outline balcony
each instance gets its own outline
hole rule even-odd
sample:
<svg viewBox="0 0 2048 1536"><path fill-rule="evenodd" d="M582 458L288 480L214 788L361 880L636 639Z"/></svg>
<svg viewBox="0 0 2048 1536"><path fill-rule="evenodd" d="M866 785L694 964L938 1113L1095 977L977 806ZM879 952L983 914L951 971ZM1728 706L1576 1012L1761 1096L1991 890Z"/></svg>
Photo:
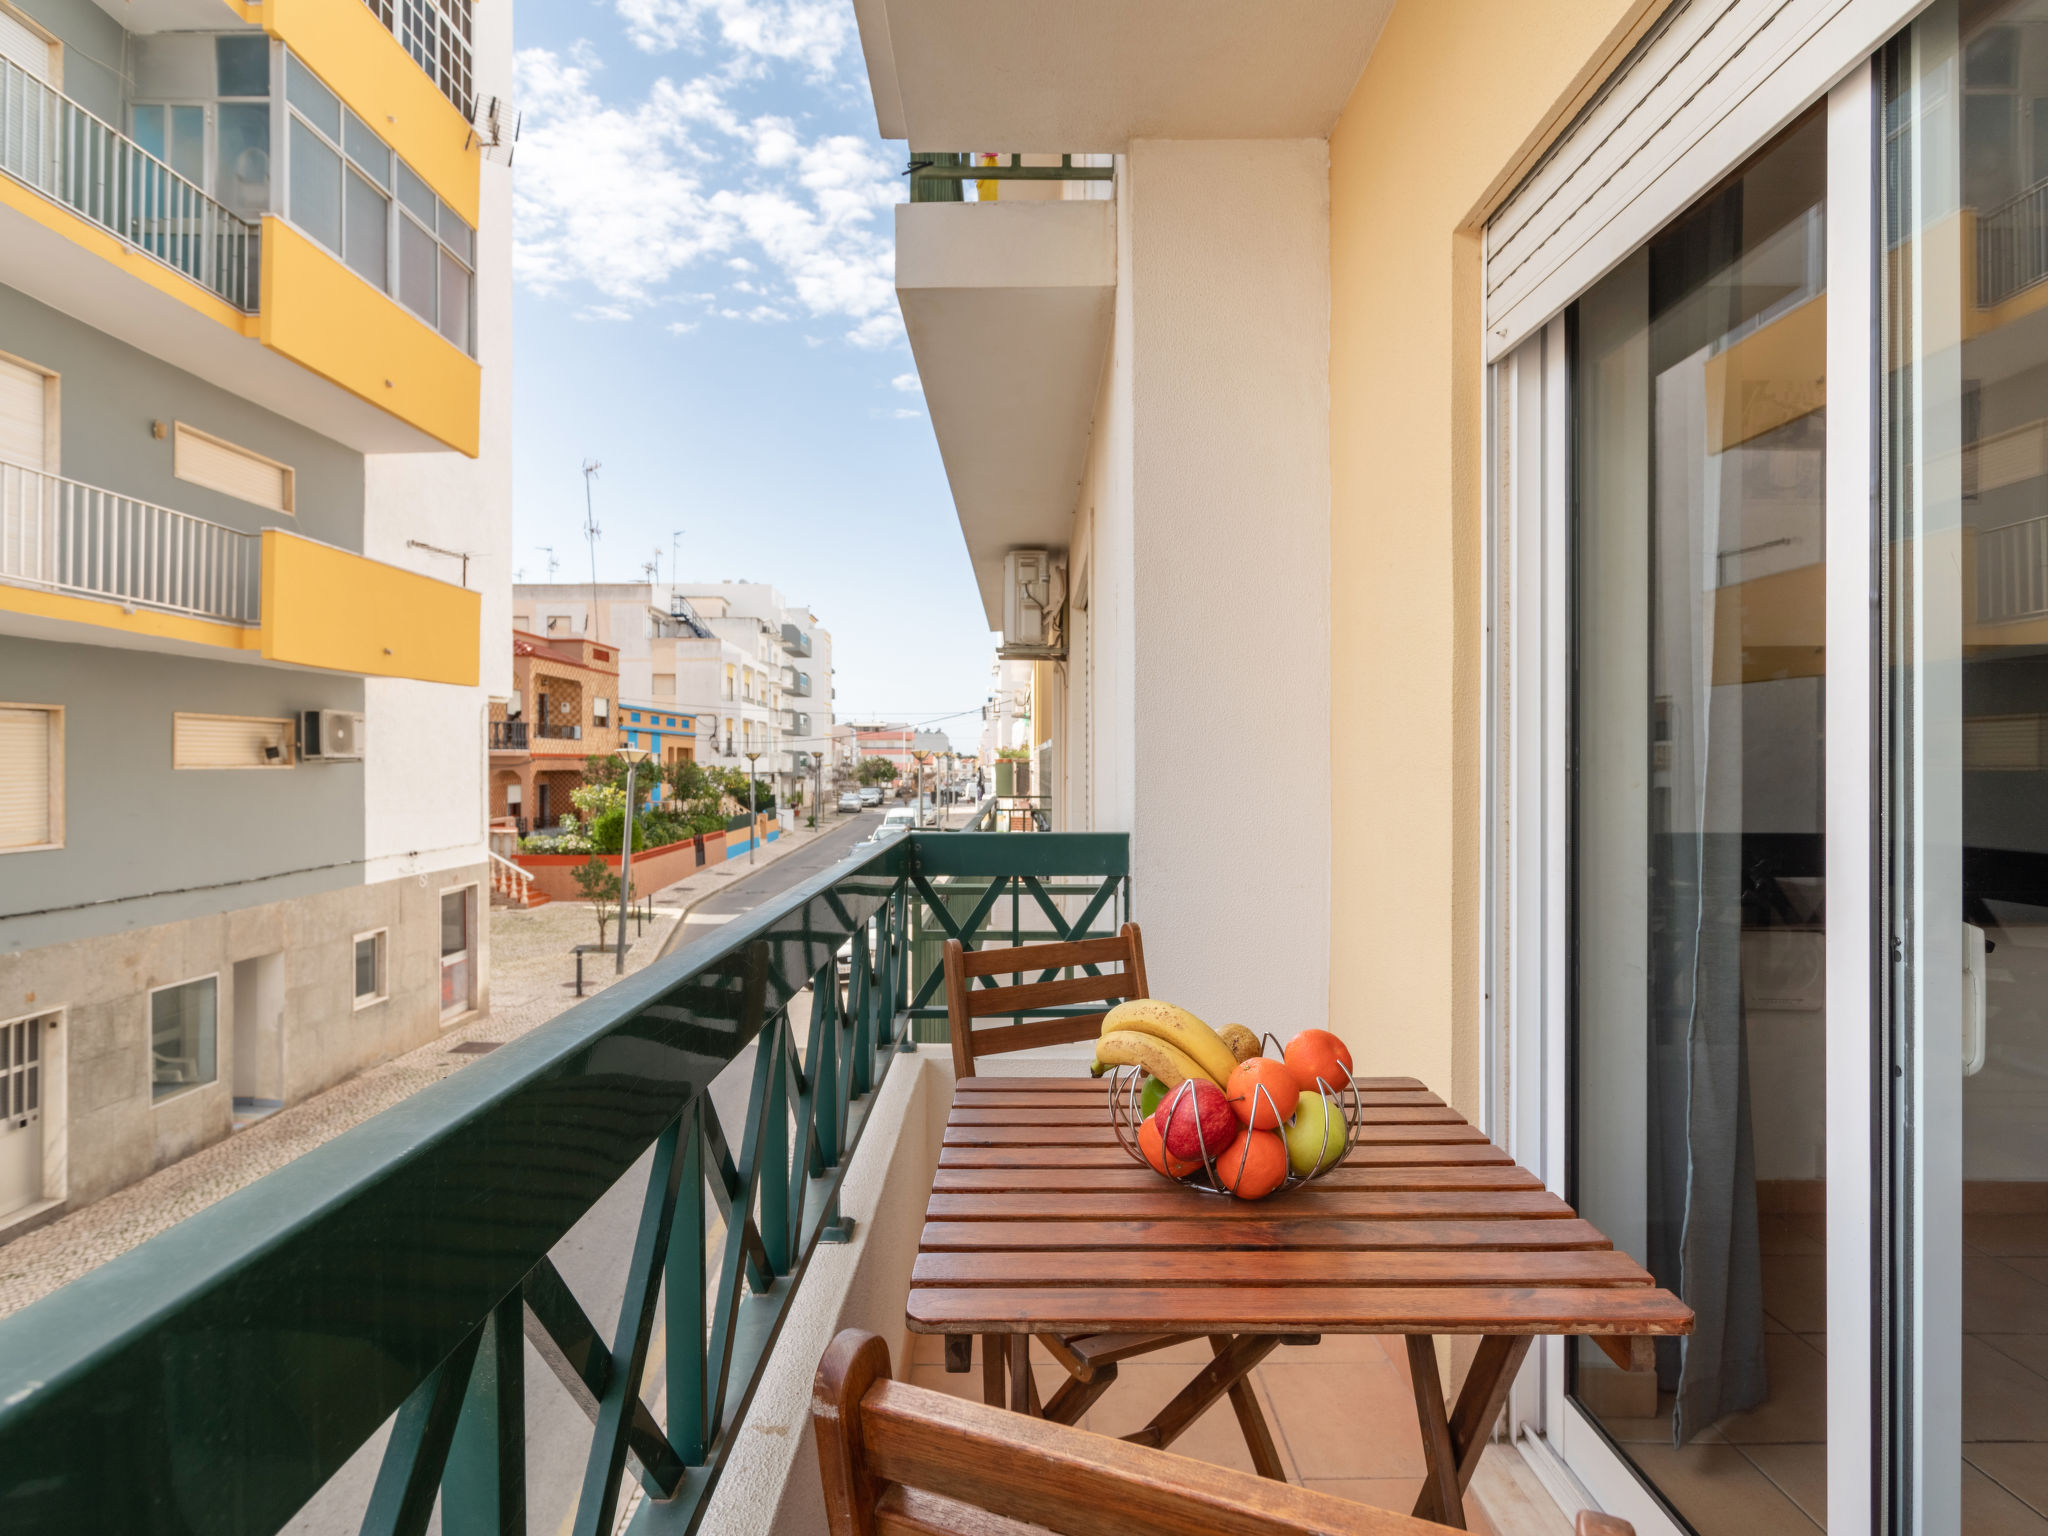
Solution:
<svg viewBox="0 0 2048 1536"><path fill-rule="evenodd" d="M239 530L85 483L0 462L0 630L62 636L84 643L119 644L116 633L210 651L249 652L265 660L332 671L474 685L478 676L480 594L277 529Z"/></svg>
<svg viewBox="0 0 2048 1536"><path fill-rule="evenodd" d="M524 721L490 721L489 738L489 750L495 752L527 752L529 743L529 723Z"/></svg>
<svg viewBox="0 0 2048 1536"><path fill-rule="evenodd" d="M258 309L260 227L232 212L107 123L5 59L0 59L0 169L146 256L191 280L238 311L253 314Z"/></svg>
<svg viewBox="0 0 2048 1536"><path fill-rule="evenodd" d="M781 637L784 650L789 654L808 659L813 653L812 637L793 623L784 623L781 627Z"/></svg>
<svg viewBox="0 0 2048 1536"><path fill-rule="evenodd" d="M811 681L809 675L803 672L796 672L794 676L794 681L787 685L786 690L792 697L801 698L808 698L812 695Z"/></svg>
<svg viewBox="0 0 2048 1536"><path fill-rule="evenodd" d="M540 723L533 726L532 734L540 739L581 741L583 737L583 726L579 723L556 724Z"/></svg>
<svg viewBox="0 0 2048 1536"><path fill-rule="evenodd" d="M1112 935L1129 907L1127 838L1114 834L1001 839L914 832L848 858L512 1043L0 1323L0 1507L7 1530L150 1533L189 1529L181 1490L204 1487L219 1530L274 1532L299 1513L321 1528L421 1528L439 1487L448 1529L569 1529L612 1532L626 1503L645 1504L634 1529L768 1530L783 1481L817 1487L803 1436L741 1435L751 1406L805 1398L825 1329L862 1293L901 1330L918 1214L929 1191L950 1058L916 1045L945 1033L939 954L947 935L989 940ZM532 1482L524 1525L482 1516L498 1490L588 1448L587 1464ZM125 1476L107 1476L103 1446L163 1444ZM362 1521L401 1487L419 1522ZM337 1473L396 1416L396 1430L347 1476ZM555 1370L551 1379L528 1378L523 1336ZM842 1190L861 1219L842 1219Z"/></svg>

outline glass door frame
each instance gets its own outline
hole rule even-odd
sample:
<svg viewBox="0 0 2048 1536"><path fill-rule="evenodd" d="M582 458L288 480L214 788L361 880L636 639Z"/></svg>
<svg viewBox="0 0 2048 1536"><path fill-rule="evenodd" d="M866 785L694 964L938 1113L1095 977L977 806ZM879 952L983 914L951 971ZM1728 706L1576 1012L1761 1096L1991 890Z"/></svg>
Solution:
<svg viewBox="0 0 2048 1536"><path fill-rule="evenodd" d="M1883 1224L1876 1217L1883 1081L1877 1018L1879 891L1876 709L1878 502L1876 419L1879 120L1874 61L1866 58L1824 93L1827 104L1826 744L1826 1068L1828 1526L1847 1533L1878 1529L1884 1468L1879 1286L1884 1271ZM1558 1195L1570 1198L1570 847L1572 410L1567 322L1556 317L1491 366L1488 392L1489 489L1484 571L1486 796L1491 821L1484 847L1484 1060L1489 1134ZM1565 1389L1565 1340L1547 1337L1533 1350L1508 1402L1508 1432L1567 1511L1587 1504L1632 1520L1641 1536L1684 1530Z"/></svg>

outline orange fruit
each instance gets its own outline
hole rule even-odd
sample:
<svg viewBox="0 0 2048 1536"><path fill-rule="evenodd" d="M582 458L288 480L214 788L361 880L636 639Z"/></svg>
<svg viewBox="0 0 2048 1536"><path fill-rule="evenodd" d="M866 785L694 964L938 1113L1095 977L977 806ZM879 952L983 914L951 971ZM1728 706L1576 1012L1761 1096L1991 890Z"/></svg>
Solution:
<svg viewBox="0 0 2048 1536"><path fill-rule="evenodd" d="M1352 1068L1352 1056L1342 1039L1327 1030L1309 1028L1294 1036L1285 1046L1283 1052L1285 1064L1293 1071L1302 1091L1314 1091L1319 1079L1333 1091L1348 1085Z"/></svg>
<svg viewBox="0 0 2048 1536"><path fill-rule="evenodd" d="M1174 1179L1184 1178L1201 1166L1200 1159L1190 1160L1169 1157L1164 1150L1161 1131L1155 1119L1148 1117L1140 1126L1137 1138L1140 1149L1148 1163L1161 1174Z"/></svg>
<svg viewBox="0 0 2048 1536"><path fill-rule="evenodd" d="M1221 1183L1238 1197L1253 1200L1261 1198L1283 1185L1288 1172L1288 1155L1280 1134L1247 1126L1216 1161L1216 1172Z"/></svg>
<svg viewBox="0 0 2048 1536"><path fill-rule="evenodd" d="M1225 1093L1240 1123L1262 1130L1277 1130L1291 1116L1303 1089L1296 1076L1283 1062L1260 1056L1247 1059L1236 1066L1226 1084Z"/></svg>

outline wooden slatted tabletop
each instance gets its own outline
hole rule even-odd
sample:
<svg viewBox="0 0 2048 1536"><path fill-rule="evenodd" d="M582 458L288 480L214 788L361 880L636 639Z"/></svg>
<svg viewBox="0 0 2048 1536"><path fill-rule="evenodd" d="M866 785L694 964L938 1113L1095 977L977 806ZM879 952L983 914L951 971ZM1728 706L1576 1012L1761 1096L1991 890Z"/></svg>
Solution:
<svg viewBox="0 0 2048 1536"><path fill-rule="evenodd" d="M1691 1310L1417 1080L1360 1079L1363 1123L1350 1159L1309 1188L1251 1203L1174 1185L1133 1161L1111 1129L1104 1085L1088 1078L965 1078L958 1082L911 1283L907 1317L913 1331L986 1338L984 1383L995 1401L1003 1383L997 1347L1007 1338L1012 1406L1072 1421L1113 1379L1116 1361L1175 1338L1209 1335L1217 1358L1140 1437L1161 1445L1228 1391L1262 1471L1278 1467L1258 1446L1265 1427L1245 1410L1243 1377L1276 1344L1330 1331L1405 1335L1430 1473L1415 1513L1461 1525L1462 1495L1516 1369L1536 1335L1590 1335L1624 1368L1648 1368L1651 1338L1690 1332ZM1432 1339L1435 1334L1484 1337L1455 1408L1445 1407ZM1074 1379L1043 1406L1022 1366L1026 1339L1043 1338ZM948 1359L965 1368L965 1349L950 1349Z"/></svg>

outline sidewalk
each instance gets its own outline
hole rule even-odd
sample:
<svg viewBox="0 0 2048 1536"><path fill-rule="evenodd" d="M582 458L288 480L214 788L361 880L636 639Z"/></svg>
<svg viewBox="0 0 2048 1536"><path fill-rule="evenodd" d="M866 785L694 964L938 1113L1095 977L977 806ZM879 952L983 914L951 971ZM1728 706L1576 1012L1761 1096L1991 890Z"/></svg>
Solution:
<svg viewBox="0 0 2048 1536"><path fill-rule="evenodd" d="M586 902L554 902L534 910L494 907L489 914L491 1011L448 1030L425 1046L369 1069L74 1213L0 1244L0 1317L30 1303L473 1061L491 1048L553 1018L575 1003L572 944L597 942L597 927ZM744 858L704 869L656 894L656 919L632 937L625 961L628 974L651 962L687 905L727 886L750 868ZM760 849L759 869L802 847L833 824L827 818L816 831L800 826ZM609 956L585 956L586 997L615 980Z"/></svg>

